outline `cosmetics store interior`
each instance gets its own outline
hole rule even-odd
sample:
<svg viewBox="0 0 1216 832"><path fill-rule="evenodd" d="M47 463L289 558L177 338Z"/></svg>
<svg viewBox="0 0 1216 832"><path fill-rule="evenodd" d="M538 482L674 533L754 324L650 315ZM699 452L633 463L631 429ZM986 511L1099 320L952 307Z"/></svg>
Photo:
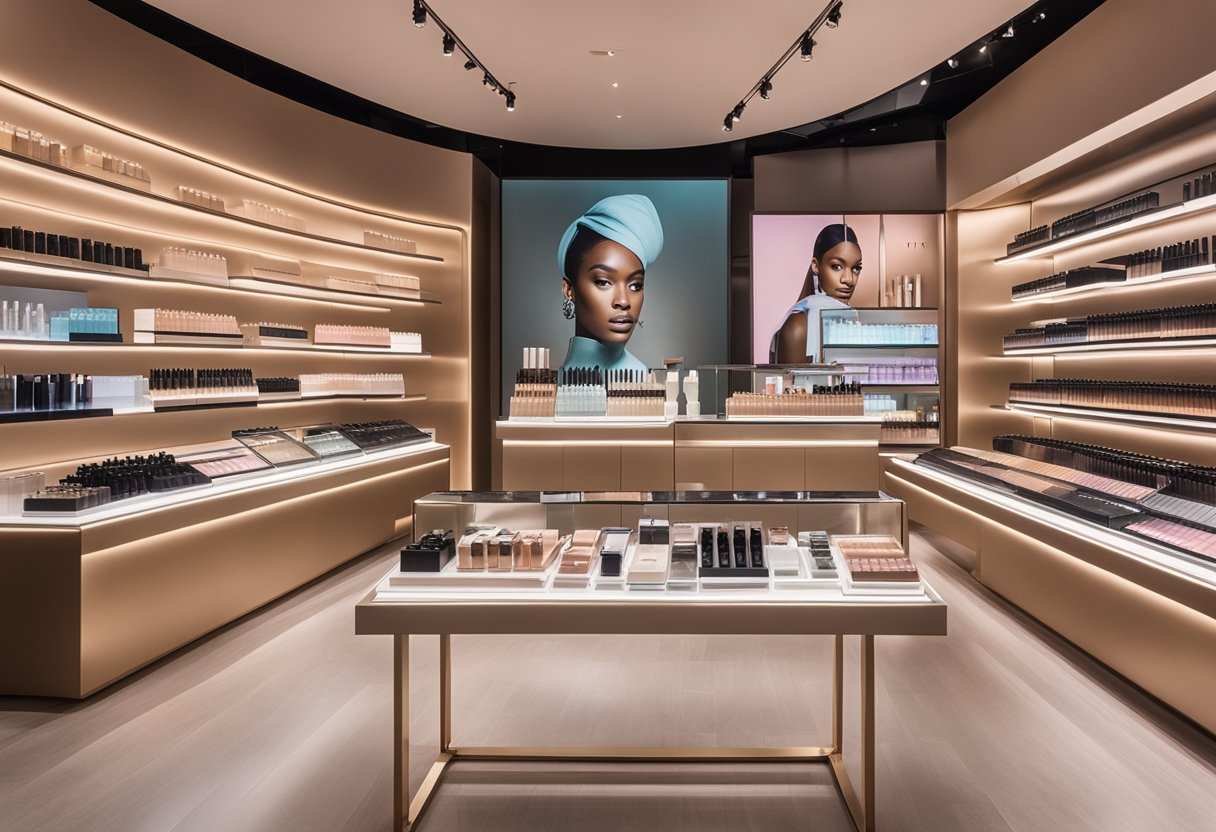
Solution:
<svg viewBox="0 0 1216 832"><path fill-rule="evenodd" d="M989 830L993 832L1216 829L1216 64L1216 6L1202 0L969 0L563 4L433 0L49 0L7 6L0 48L0 832L263 830Z"/></svg>

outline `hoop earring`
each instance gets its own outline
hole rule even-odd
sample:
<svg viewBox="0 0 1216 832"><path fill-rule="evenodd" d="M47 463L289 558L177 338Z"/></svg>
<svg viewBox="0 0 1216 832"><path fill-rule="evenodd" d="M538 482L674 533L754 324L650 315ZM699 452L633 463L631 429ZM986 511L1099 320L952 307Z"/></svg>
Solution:
<svg viewBox="0 0 1216 832"><path fill-rule="evenodd" d="M638 321L638 327L640 328L644 328L644 321L640 319Z"/></svg>
<svg viewBox="0 0 1216 832"><path fill-rule="evenodd" d="M568 320L575 318L574 303L572 299L563 296L561 307L563 316Z"/></svg>

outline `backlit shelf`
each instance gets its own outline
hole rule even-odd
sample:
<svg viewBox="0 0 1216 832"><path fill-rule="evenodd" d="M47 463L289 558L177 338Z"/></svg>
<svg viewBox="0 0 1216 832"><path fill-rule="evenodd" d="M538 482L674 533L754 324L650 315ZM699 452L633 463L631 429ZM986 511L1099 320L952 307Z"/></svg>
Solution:
<svg viewBox="0 0 1216 832"><path fill-rule="evenodd" d="M321 353L356 357L431 358L431 352L407 352L374 347L317 345L299 346L246 346L240 343L228 344L191 344L116 342L72 342L26 339L0 339L0 346L36 349L58 349L129 348L178 352L195 350L206 351L213 350L224 351Z"/></svg>
<svg viewBox="0 0 1216 832"><path fill-rule="evenodd" d="M341 400L359 400L369 402L394 402L399 403L427 401L426 394L406 395L337 394L321 396L310 396L293 399L266 401L206 404L156 408L150 405L119 408L98 408L30 411L0 411L0 424L57 421L85 418L100 418L152 414L161 415L202 410L275 407L330 402Z"/></svg>
<svg viewBox="0 0 1216 832"><path fill-rule="evenodd" d="M1191 268L1171 271L1137 278L1130 278L1126 281L1101 283L1012 298L1012 303L1031 303L1078 299L1092 297L1100 293L1104 295L1131 289L1136 289L1163 283L1174 283L1185 279L1207 277L1216 274L1216 265L1204 265Z"/></svg>
<svg viewBox="0 0 1216 832"><path fill-rule="evenodd" d="M1158 225L1177 218L1200 213L1216 208L1216 194L1166 206L1099 228L1031 246L1014 254L996 258L995 263L1013 263L1060 253L1090 243L1124 234L1131 231Z"/></svg>
<svg viewBox="0 0 1216 832"><path fill-rule="evenodd" d="M431 293L421 292L418 298L411 298L377 293L332 289L301 284L289 281L282 281L267 278L237 275L229 277L228 282L229 287L259 292L265 294L332 300L336 302L349 302L345 299L352 297L372 299L376 301L409 305L436 304L442 303L439 297Z"/></svg>
<svg viewBox="0 0 1216 832"><path fill-rule="evenodd" d="M1216 433L1216 419L1210 420L1172 415L1136 412L1105 409L1044 405L1015 402L1011 402L1005 405L996 405L998 409L1021 412L1034 416L1071 418L1092 421L1103 421L1189 431Z"/></svg>
<svg viewBox="0 0 1216 832"><path fill-rule="evenodd" d="M84 181L125 194L137 200L147 200L187 211L200 213L231 222L344 248L389 255L406 259L435 262L443 262L443 257L398 251L352 241L348 241L284 227L182 201L176 199L97 177L81 171L34 159L6 150L0 150L0 159L7 164L27 165L40 170Z"/></svg>
<svg viewBox="0 0 1216 832"><path fill-rule="evenodd" d="M914 383L872 383L863 381L860 386L864 389L890 390L894 392L903 392L907 393L924 392L936 392L940 389L940 385L936 384Z"/></svg>
<svg viewBox="0 0 1216 832"><path fill-rule="evenodd" d="M1216 347L1216 337L1208 336L1189 338L1157 339L1146 339L1051 345L1032 347L1012 347L1004 349L1003 355L1007 357L1015 357L1039 355L1106 354L1134 351L1148 352L1157 351L1192 350L1206 350Z"/></svg>
<svg viewBox="0 0 1216 832"><path fill-rule="evenodd" d="M937 349L939 345L936 343L924 344L926 343L918 343L916 344L824 344L821 349L828 350L891 350L898 349L902 350L915 349Z"/></svg>
<svg viewBox="0 0 1216 832"><path fill-rule="evenodd" d="M0 254L0 273L21 274L24 285L34 281L41 281L44 285L30 288L45 288L61 279L130 286L132 281L140 281L147 287L161 285L207 291L273 298L287 297L297 301L340 305L361 311L390 312L388 307L362 302L363 298L411 304L435 303L439 300L416 300L358 294L314 287L299 287L302 291L295 293L251 286L247 287L200 282L173 277L152 277L146 272L54 256L2 250Z"/></svg>

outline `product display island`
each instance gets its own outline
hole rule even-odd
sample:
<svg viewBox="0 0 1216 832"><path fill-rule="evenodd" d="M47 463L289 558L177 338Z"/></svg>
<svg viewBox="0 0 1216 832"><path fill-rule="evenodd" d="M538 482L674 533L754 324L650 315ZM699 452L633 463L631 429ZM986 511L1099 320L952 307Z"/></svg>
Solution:
<svg viewBox="0 0 1216 832"><path fill-rule="evenodd" d="M401 562L356 607L357 633L394 635L395 708L394 712L395 792L393 828L416 826L450 761L460 758L496 759L822 761L830 765L858 830L875 829L874 638L879 635L945 635L946 607L906 557L907 525L903 502L878 492L437 492L414 503L415 542L402 549ZM765 748L454 747L452 743L451 635L488 634L660 635L665 634L834 635L832 739L825 746ZM440 746L438 759L415 795L409 785L409 636L440 636ZM860 636L861 764L856 791L843 762L844 636Z"/></svg>

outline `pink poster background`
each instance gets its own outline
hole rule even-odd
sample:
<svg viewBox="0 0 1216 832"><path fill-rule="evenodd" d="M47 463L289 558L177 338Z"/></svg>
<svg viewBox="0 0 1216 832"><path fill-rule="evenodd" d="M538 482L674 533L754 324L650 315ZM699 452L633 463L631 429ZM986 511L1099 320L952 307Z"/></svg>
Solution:
<svg viewBox="0 0 1216 832"><path fill-rule="evenodd" d="M879 264L879 215L834 215L754 215L752 227L753 363L768 363L771 337L781 325L789 308L801 298L800 291L809 266L816 236L826 225L844 222L854 229L862 250L863 266L861 278L852 298L852 305L858 307L878 306L878 291L881 283Z"/></svg>
<svg viewBox="0 0 1216 832"><path fill-rule="evenodd" d="M771 337L784 320L786 311L797 301L811 257L814 241L820 230L827 224L845 222L854 229L862 249L864 270L851 302L853 307L877 307L884 276L891 278L903 274L922 276L922 305L930 308L939 306L944 266L944 218L942 214L827 215L795 214L756 214L752 221L753 362L767 364ZM880 238L885 245L880 256Z"/></svg>

